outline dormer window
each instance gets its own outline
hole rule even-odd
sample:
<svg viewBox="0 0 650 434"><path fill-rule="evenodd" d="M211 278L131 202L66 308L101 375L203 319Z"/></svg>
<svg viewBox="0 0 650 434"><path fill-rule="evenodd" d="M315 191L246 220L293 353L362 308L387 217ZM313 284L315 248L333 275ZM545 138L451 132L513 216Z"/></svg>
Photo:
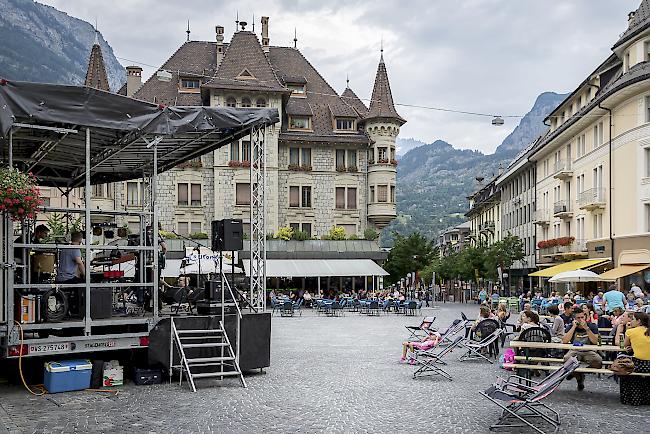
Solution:
<svg viewBox="0 0 650 434"><path fill-rule="evenodd" d="M180 90L186 92L199 92L200 84L200 80L196 78L181 78L180 83Z"/></svg>
<svg viewBox="0 0 650 434"><path fill-rule="evenodd" d="M252 104L250 99L248 98L243 98L241 102L241 107L248 108L252 107Z"/></svg>
<svg viewBox="0 0 650 434"><path fill-rule="evenodd" d="M306 96L306 85L304 84L300 84L290 83L286 85L287 88L292 91L291 97L292 96L297 96L302 97Z"/></svg>
<svg viewBox="0 0 650 434"><path fill-rule="evenodd" d="M263 98L258 98L256 102L256 107L258 108L262 108L267 107L267 101Z"/></svg>
<svg viewBox="0 0 650 434"><path fill-rule="evenodd" d="M336 130L339 131L355 131L355 127L356 121L352 118L336 118L335 125Z"/></svg>
<svg viewBox="0 0 650 434"><path fill-rule="evenodd" d="M236 107L237 105L236 99L232 97L230 97L226 99L226 106L229 107Z"/></svg>
<svg viewBox="0 0 650 434"><path fill-rule="evenodd" d="M311 130L311 116L289 116L289 130Z"/></svg>

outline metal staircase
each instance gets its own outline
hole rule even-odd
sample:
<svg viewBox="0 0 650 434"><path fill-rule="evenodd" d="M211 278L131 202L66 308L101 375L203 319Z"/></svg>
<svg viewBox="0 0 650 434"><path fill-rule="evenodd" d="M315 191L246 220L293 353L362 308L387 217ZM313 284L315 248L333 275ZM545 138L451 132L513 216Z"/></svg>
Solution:
<svg viewBox="0 0 650 434"><path fill-rule="evenodd" d="M173 370L179 370L179 386L182 382L184 375L186 378L192 391L196 392L195 379L212 378L222 380L226 377L238 377L243 387L247 387L246 383L238 363L238 355L234 351L224 326L226 315L236 315L236 329L237 343L236 348L239 348L239 331L241 312L238 305L235 301L236 313L230 314L226 312L228 306L232 306L233 302L226 302L224 288L228 290L233 301L235 298L228 282L222 274L221 307L221 317L218 328L208 329L177 329L173 316L171 320L170 347L170 383ZM207 350L211 355L194 355L198 350ZM179 363L174 365L174 349L179 357Z"/></svg>

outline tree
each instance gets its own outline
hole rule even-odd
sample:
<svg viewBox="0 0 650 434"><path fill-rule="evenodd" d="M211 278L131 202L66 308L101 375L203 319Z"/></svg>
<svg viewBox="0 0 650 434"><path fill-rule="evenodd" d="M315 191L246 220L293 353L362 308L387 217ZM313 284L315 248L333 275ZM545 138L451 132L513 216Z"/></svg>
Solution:
<svg viewBox="0 0 650 434"><path fill-rule="evenodd" d="M500 267L504 270L508 270L515 262L523 260L525 256L524 245L520 238L509 233L506 237L490 246L486 259L487 276L498 281L499 277L496 269Z"/></svg>
<svg viewBox="0 0 650 434"><path fill-rule="evenodd" d="M384 269L391 274L386 279L389 284L395 283L408 274L406 273L422 270L433 261L435 254L433 242L416 232L406 236L394 233L394 245L389 253L387 261L384 266Z"/></svg>

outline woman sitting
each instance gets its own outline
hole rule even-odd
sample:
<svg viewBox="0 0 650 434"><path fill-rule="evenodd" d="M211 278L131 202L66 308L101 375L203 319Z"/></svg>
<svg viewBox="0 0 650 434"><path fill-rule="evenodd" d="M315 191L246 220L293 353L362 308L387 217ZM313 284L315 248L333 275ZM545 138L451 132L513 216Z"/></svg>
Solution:
<svg viewBox="0 0 650 434"><path fill-rule="evenodd" d="M598 315L595 311L594 305L590 303L585 303L587 304L583 304L581 308L585 315L586 322L591 322L597 324L598 324Z"/></svg>
<svg viewBox="0 0 650 434"><path fill-rule="evenodd" d="M407 360L407 352L415 353L415 350L426 351L434 347L439 343L440 339L440 334L436 332L430 331L428 335L419 341L409 341L403 342L402 357L401 355L400 362L403 363ZM409 357L409 364L415 364L415 361L413 357Z"/></svg>
<svg viewBox="0 0 650 434"><path fill-rule="evenodd" d="M561 342L563 336L565 332L565 326L564 321L559 315L559 309L557 305L548 308L548 313L552 320L552 322L550 325L550 332L552 341L557 343Z"/></svg>
<svg viewBox="0 0 650 434"><path fill-rule="evenodd" d="M522 317L522 323L520 329L520 335L524 330L535 327L539 327L539 317L537 313L533 311L524 311ZM518 335L515 340L519 338Z"/></svg>
<svg viewBox="0 0 650 434"><path fill-rule="evenodd" d="M634 312L627 331L625 335L625 348L630 347L633 353L634 373L650 373L650 318L647 314L640 312ZM622 404L635 406L644 405L650 405L650 378L641 376L634 376L628 375L620 377L620 400Z"/></svg>
<svg viewBox="0 0 650 434"><path fill-rule="evenodd" d="M509 318L510 317L510 313L504 303L500 303L497 308L496 316L499 321L504 325Z"/></svg>

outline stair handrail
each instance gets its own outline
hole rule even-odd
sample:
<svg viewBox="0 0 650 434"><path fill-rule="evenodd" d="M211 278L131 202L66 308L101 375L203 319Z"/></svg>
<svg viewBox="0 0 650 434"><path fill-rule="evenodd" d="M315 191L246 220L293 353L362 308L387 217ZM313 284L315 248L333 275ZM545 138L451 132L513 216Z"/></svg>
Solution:
<svg viewBox="0 0 650 434"><path fill-rule="evenodd" d="M187 374L187 376L191 386L193 392L196 392L196 388L193 379L192 374L190 370L180 337L176 328L173 317L171 319L171 330L178 350L181 357L180 366L181 371L180 374L180 380L179 385L182 381L183 371L183 366ZM173 357L170 361L170 367L173 362ZM170 355L171 357L171 350Z"/></svg>

